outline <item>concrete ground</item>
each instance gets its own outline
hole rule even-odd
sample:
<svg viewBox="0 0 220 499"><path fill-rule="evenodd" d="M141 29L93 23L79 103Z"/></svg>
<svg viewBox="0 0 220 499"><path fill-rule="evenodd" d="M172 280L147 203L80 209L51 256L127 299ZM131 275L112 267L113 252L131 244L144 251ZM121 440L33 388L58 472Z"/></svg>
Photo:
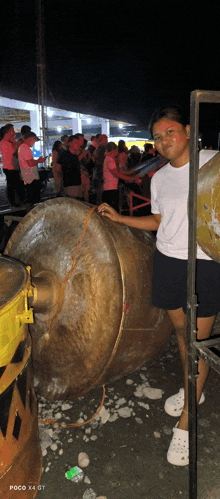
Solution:
<svg viewBox="0 0 220 499"><path fill-rule="evenodd" d="M106 386L104 405L98 417L83 427L67 428L39 424L39 434L43 457L43 469L37 499L167 499L189 499L189 467L176 467L167 462L166 455L172 435L172 429L177 420L164 413L164 403L166 398L177 392L183 384L182 369L175 336L173 332L169 341L159 356L135 372ZM220 408L219 387L220 379L217 373L211 369L205 392L206 400L198 409L198 499L220 499L220 433L219 422ZM84 421L91 418L96 412L102 400L102 386L75 401L52 402L39 398L39 419L51 418L56 422L74 423L79 420ZM81 452L86 453L89 459L89 465L83 469L84 473L83 480L77 483L72 482L64 476L69 467L78 466L78 457ZM220 315L215 325L215 333L220 333ZM3 186L0 190L0 203L5 195Z"/></svg>
<svg viewBox="0 0 220 499"><path fill-rule="evenodd" d="M80 428L57 428L51 425L38 425L43 455L43 470L41 480L42 489L37 492L37 499L94 499L101 496L110 499L189 499L189 466L181 467L170 465L167 461L166 456L176 419L166 414L164 410L164 403L167 397L177 392L182 385L182 369L175 336L173 332L169 341L160 356L133 373L114 382L106 387L106 394L101 415L91 422ZM220 499L220 441L219 418L220 410L219 387L220 379L217 373L211 369L205 392L205 403L198 407L198 499ZM79 420L87 420L95 413L102 399L102 387L75 401L51 402L39 398L39 418L51 418L58 422L73 423ZM89 464L84 470L84 479L78 483L73 483L64 476L69 467L78 466L78 455L82 452L89 456ZM218 318L214 333L219 333L220 323ZM92 489L94 495L88 493L88 489Z"/></svg>

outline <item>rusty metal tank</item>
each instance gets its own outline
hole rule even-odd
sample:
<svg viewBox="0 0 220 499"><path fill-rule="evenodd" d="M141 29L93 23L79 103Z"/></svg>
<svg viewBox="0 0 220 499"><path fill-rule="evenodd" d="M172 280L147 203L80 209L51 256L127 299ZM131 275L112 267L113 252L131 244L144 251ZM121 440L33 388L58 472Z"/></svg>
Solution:
<svg viewBox="0 0 220 499"><path fill-rule="evenodd" d="M211 258L220 263L220 153L218 153L200 169L198 173L197 204L197 242L204 252Z"/></svg>
<svg viewBox="0 0 220 499"><path fill-rule="evenodd" d="M14 260L0 256L0 383L0 498L32 499L36 496L41 475L42 467L42 459L40 445L38 438L37 407L37 402L34 390L31 362L31 339L28 330L28 323L33 322L33 312L28 307L28 298L32 293L29 271L23 264Z"/></svg>
<svg viewBox="0 0 220 499"><path fill-rule="evenodd" d="M39 394L51 399L69 399L78 397L95 387L118 378L133 371L159 352L169 337L171 325L166 312L151 306L151 284L152 260L155 247L155 240L151 233L130 228L122 224L117 224L98 214L91 206L73 199L60 198L50 200L34 208L19 224L8 243L4 253L30 266L35 297L32 304L34 311L34 324L29 325L33 343L32 353L34 367L35 387Z"/></svg>

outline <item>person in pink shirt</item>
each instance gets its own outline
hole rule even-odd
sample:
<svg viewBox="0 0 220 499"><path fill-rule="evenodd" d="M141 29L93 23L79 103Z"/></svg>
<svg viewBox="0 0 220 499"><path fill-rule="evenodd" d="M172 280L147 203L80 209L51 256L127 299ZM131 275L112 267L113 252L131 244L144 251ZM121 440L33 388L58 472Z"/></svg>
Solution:
<svg viewBox="0 0 220 499"><path fill-rule="evenodd" d="M26 210L27 212L31 210L35 204L40 202L41 197L40 192L41 188L41 184L38 169L38 163L45 163L46 158L41 157L37 159L33 159L33 154L31 148L35 143L35 142L40 140L35 133L30 131L24 135L24 139L18 151L18 156L22 178L26 185L27 193L27 199Z"/></svg>
<svg viewBox="0 0 220 499"><path fill-rule="evenodd" d="M7 124L1 128L1 133L0 150L2 158L3 167L3 171L6 177L7 187L7 195L9 203L13 207L19 206L24 203L25 199L25 192L24 185L21 179L19 170L15 170L15 155L17 152L18 145L15 139L15 133L14 128L12 124ZM18 196L20 203L16 201L16 195Z"/></svg>
<svg viewBox="0 0 220 499"><path fill-rule="evenodd" d="M102 201L107 203L118 211L119 200L118 185L118 177L115 176L115 170L117 170L115 159L118 154L118 150L117 146L114 142L110 142L106 144L106 151L105 155L106 155L103 166L103 186Z"/></svg>

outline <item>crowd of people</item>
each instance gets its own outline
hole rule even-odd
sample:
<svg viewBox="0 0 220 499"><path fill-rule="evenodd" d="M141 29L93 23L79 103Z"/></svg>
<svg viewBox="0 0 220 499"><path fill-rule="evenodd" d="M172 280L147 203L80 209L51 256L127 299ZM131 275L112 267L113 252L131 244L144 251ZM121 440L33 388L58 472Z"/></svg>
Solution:
<svg viewBox="0 0 220 499"><path fill-rule="evenodd" d="M54 142L52 150L52 159L54 182L54 191L57 197L63 195L76 198L99 205L102 201L106 201L118 211L119 207L119 179L134 183L134 167L141 162L153 157L155 151L151 144L146 143L143 155L137 146L132 146L129 151L124 140L120 140L117 145L115 142L108 142L108 137L104 134L98 134L92 137L89 145L83 134L78 133L70 136L64 135L61 139Z"/></svg>
<svg viewBox="0 0 220 499"><path fill-rule="evenodd" d="M150 143L146 143L143 154L137 146L133 146L128 150L124 140L120 140L118 144L109 141L105 134L99 134L92 136L89 144L81 132L74 135L63 135L60 140L55 141L52 148L52 162L54 182L54 192L56 197L63 196L79 199L99 205L103 200L119 211L119 180L135 184L134 171L135 166L153 157L155 150ZM39 174L38 165L44 163L47 158L34 159L32 149L35 142L40 140L35 133L31 131L30 126L24 125L21 129L21 137L16 141L14 126L9 123L2 127L0 131L0 149L4 173L6 177L8 201L12 209L25 205L27 213L35 204L40 202L41 183Z"/></svg>
<svg viewBox="0 0 220 499"><path fill-rule="evenodd" d="M74 135L64 135L53 143L52 150L52 162L55 197L64 196L79 199L99 205L103 200L119 211L119 181L128 182L134 184L137 180L134 175L135 166L155 156L155 150L151 143L146 143L144 152L134 145L128 150L124 140L120 140L118 144L109 141L105 134L99 134L92 136L89 143L81 132ZM31 127L26 125L21 128L21 137L16 141L14 125L10 123L0 128L0 149L4 173L6 178L8 201L12 209L25 205L27 213L41 198L41 186L38 165L44 163L47 158L34 159L32 149L35 142L40 140L35 133L31 131Z"/></svg>

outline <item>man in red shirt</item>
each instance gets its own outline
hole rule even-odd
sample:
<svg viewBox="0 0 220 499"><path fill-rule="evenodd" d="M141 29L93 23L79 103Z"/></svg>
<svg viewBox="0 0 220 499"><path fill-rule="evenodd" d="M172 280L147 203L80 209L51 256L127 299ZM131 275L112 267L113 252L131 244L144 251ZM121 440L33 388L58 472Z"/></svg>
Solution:
<svg viewBox="0 0 220 499"><path fill-rule="evenodd" d="M6 177L7 187L7 195L9 203L13 207L20 205L16 204L16 200L15 196L18 195L21 204L25 203L25 194L24 185L21 179L19 170L15 170L14 160L17 149L17 144L15 138L15 133L14 128L12 124L7 124L1 128L1 133L0 150L2 158L3 167L3 171Z"/></svg>

